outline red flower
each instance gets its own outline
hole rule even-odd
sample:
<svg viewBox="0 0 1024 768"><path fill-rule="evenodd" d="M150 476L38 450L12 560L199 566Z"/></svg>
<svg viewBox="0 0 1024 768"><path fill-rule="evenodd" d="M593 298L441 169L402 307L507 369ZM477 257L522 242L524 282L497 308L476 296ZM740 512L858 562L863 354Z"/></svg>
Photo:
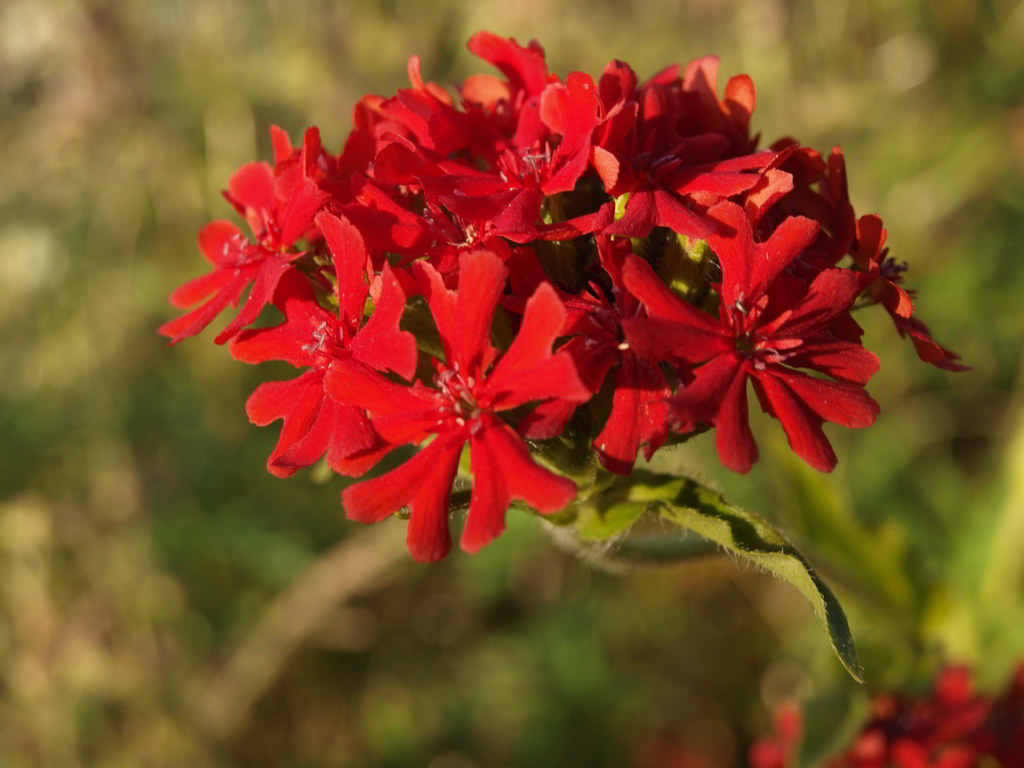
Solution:
<svg viewBox="0 0 1024 768"><path fill-rule="evenodd" d="M604 467L619 474L628 475L632 469L640 446L645 446L645 457L648 461L666 437L667 400L671 393L668 383L656 360L641 356L626 342L622 325L624 319L634 317L640 310L640 303L626 288L622 280L622 262L631 249L628 239L598 236L597 243L601 262L612 280L612 301L608 298L603 288L596 282L578 296L564 299L570 317L563 334L573 337L562 349L572 357L581 378L591 391L597 394L610 372L614 375L611 410L600 432L593 442L596 455ZM578 404L570 401L556 400L538 407L526 426L527 435L533 437L551 437L560 433Z"/></svg>
<svg viewBox="0 0 1024 768"><path fill-rule="evenodd" d="M338 401L367 409L379 434L394 445L419 443L431 437L432 441L407 462L380 477L353 485L343 492L343 503L350 518L365 522L378 522L407 505L411 511L407 540L412 557L423 561L443 558L451 547L448 526L449 500L462 449L469 442L474 482L469 512L460 546L473 553L502 532L506 508L512 499L524 500L541 513L558 511L575 497L576 484L534 463L523 441L497 414L534 402L556 398L586 400L589 396L568 355L550 349L565 320L565 311L553 288L541 284L527 303L518 335L501 358L489 342L492 319L508 275L502 260L483 250L461 256L458 292L446 289L439 274L427 264L417 263L431 311L444 344L445 362L436 361L433 388L418 383L406 388L361 368L334 366L327 376L327 392Z"/></svg>
<svg viewBox="0 0 1024 768"><path fill-rule="evenodd" d="M242 309L236 317L214 340L223 343L256 319L273 297L278 282L288 269L291 262L303 254L290 250L310 229L315 215L327 198L312 179L304 176L296 182L288 184L286 193L279 189L270 167L265 163L252 163L241 168L232 178L225 196L246 219L253 237L246 238L235 224L225 220L212 221L200 231L198 240L201 253L214 267L213 271L188 282L170 295L171 304L179 308L200 306L161 326L158 332L170 338L172 344L199 333L229 304L237 305L246 287L252 284L252 289Z"/></svg>
<svg viewBox="0 0 1024 768"><path fill-rule="evenodd" d="M945 370L956 371L970 370L968 366L958 363L959 355L944 347L933 339L927 326L913 315L914 307L910 292L903 288L902 281L906 266L888 257L888 250L885 246L887 233L880 218L874 215L866 215L857 220L855 246L851 251L854 261L865 274L866 292L872 300L883 305L891 317L900 336L909 336L920 359Z"/></svg>
<svg viewBox="0 0 1024 768"><path fill-rule="evenodd" d="M737 233L730 237L714 234L709 240L722 266L720 318L718 322L673 294L641 258L628 257L624 273L626 285L645 305L648 317L624 321L628 341L640 353L697 366L694 379L669 401L679 429L691 429L700 421L716 426L716 448L725 466L745 473L757 459L757 448L748 424L746 382L752 380L763 409L780 420L794 451L817 469L830 472L837 460L820 426L825 420L855 428L872 424L879 408L862 387L878 369L878 359L855 341L861 331L847 314L861 288L857 272L837 269L823 270L809 285L782 272L817 237L818 225L807 219L795 216L784 221L764 244L754 242L751 222L739 206L725 201L709 212L718 222ZM806 367L838 379L833 382L797 371Z"/></svg>
<svg viewBox="0 0 1024 768"><path fill-rule="evenodd" d="M324 392L324 376L338 364L397 373L409 380L416 370L416 337L397 326L405 305L405 296L388 266L383 269L379 296L371 318L364 323L364 308L369 290L365 280L369 259L358 231L348 222L324 212L316 219L333 257L337 284L338 314L321 308L306 277L294 270L283 276L274 301L286 316L282 324L268 328L242 331L231 343L233 357L251 363L280 359L307 370L294 380L263 383L253 392L245 406L251 422L262 426L283 418L279 441L268 459L268 471L283 478L316 461L326 453L329 465L340 473L358 475L373 465L385 449L361 409L332 401ZM359 452L359 458L348 458Z"/></svg>

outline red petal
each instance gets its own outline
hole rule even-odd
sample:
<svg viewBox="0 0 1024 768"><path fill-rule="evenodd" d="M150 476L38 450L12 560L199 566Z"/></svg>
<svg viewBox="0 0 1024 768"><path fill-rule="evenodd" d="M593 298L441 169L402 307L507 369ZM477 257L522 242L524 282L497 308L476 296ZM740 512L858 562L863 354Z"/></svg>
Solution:
<svg viewBox="0 0 1024 768"><path fill-rule="evenodd" d="M789 217L778 227L767 242L755 246L751 221L744 210L730 201L723 201L709 210L708 215L736 234L713 234L708 240L721 263L723 272L722 291L723 304L730 307L741 301L749 305L762 295L774 279L805 249L812 243L819 230L817 223L803 217Z"/></svg>
<svg viewBox="0 0 1024 768"><path fill-rule="evenodd" d="M622 319L622 324L629 347L635 354L644 359L654 361L684 361L690 364L701 363L717 355L723 350L724 340L720 332L696 327L676 321L635 317Z"/></svg>
<svg viewBox="0 0 1024 768"><path fill-rule="evenodd" d="M716 320L674 294L654 272L651 266L644 260L632 254L626 258L623 270L623 279L630 292L643 303L650 317L690 326L695 329L710 334L719 334L720 324Z"/></svg>
<svg viewBox="0 0 1024 768"><path fill-rule="evenodd" d="M693 238L706 239L714 230L713 226L709 223L706 217L696 213L688 208L676 195L669 191L659 189L654 191L654 196L657 212L657 225L669 227L675 232L683 234Z"/></svg>
<svg viewBox="0 0 1024 768"><path fill-rule="evenodd" d="M493 315L505 285L507 270L499 257L487 251L474 251L462 255L460 259L459 288L454 307L454 317L450 320L446 317L445 322L452 323L450 342L453 358L448 361L459 366L464 375L480 377L494 355L490 342L490 332ZM441 331L441 318L435 318Z"/></svg>
<svg viewBox="0 0 1024 768"><path fill-rule="evenodd" d="M411 511L407 536L407 545L413 558L420 561L432 561L442 559L450 549L450 535L448 529L448 513L451 485L456 475L462 442L441 437L436 440L397 468L377 478L355 484L342 492L342 503L350 519L368 523L382 520L405 506L409 506Z"/></svg>
<svg viewBox="0 0 1024 768"><path fill-rule="evenodd" d="M716 448L720 458L726 467L740 473L746 473L758 459L758 450L749 426L746 389L747 373L741 368L737 367L736 372L728 386L715 417L716 441Z"/></svg>
<svg viewBox="0 0 1024 768"><path fill-rule="evenodd" d="M325 390L338 403L360 407L373 415L415 413L437 407L434 391L415 386L411 387L398 384L362 363L351 359L334 359L325 376Z"/></svg>
<svg viewBox="0 0 1024 768"><path fill-rule="evenodd" d="M620 168L620 164L615 155L603 148L595 145L592 149L592 154L591 161L603 184L606 191L611 189L617 184Z"/></svg>
<svg viewBox="0 0 1024 768"><path fill-rule="evenodd" d="M737 128L745 130L750 117L755 109L756 101L755 88L752 80L747 74L740 74L729 79L724 91L725 103Z"/></svg>
<svg viewBox="0 0 1024 768"><path fill-rule="evenodd" d="M837 460L833 450L821 428L822 418L811 410L786 384L772 372L757 377L772 407L772 411L782 425L792 450L814 468L824 472L830 472L835 467Z"/></svg>
<svg viewBox="0 0 1024 768"><path fill-rule="evenodd" d="M294 473L299 466L280 466L277 459L295 444L304 438L313 427L323 404L322 375L316 371L309 371L289 382L268 382L257 388L249 398L246 405L247 414L253 423L263 425L279 418L284 419L276 446L268 458L267 465L268 471L279 477L287 477Z"/></svg>
<svg viewBox="0 0 1024 768"><path fill-rule="evenodd" d="M294 148L287 132L278 126L271 125L270 130L275 162L275 167L279 166L291 157L294 152Z"/></svg>
<svg viewBox="0 0 1024 768"><path fill-rule="evenodd" d="M862 387L845 383L829 381L796 372L773 367L770 372L772 376L784 382L792 393L797 397L820 418L850 428L864 428L872 425L880 410L879 406Z"/></svg>
<svg viewBox="0 0 1024 768"><path fill-rule="evenodd" d="M173 292L170 296L170 304L176 308L182 309L190 307L216 293L236 278L236 273L230 269L217 269L188 281Z"/></svg>
<svg viewBox="0 0 1024 768"><path fill-rule="evenodd" d="M461 547L468 552L475 552L504 531L506 510L510 499L524 500L542 514L559 511L575 498L576 488L574 483L539 466L531 458L522 440L507 425L496 422L471 438L472 462L474 481L470 510L461 539Z"/></svg>
<svg viewBox="0 0 1024 768"><path fill-rule="evenodd" d="M826 373L830 376L857 384L866 384L878 370L880 365L879 358L859 344L829 339L825 341L806 344L797 351L800 353L786 358L786 365L799 368L809 368Z"/></svg>
<svg viewBox="0 0 1024 768"><path fill-rule="evenodd" d="M220 266L234 266L235 258L232 240L241 240L241 232L237 226L228 220L215 220L204 225L200 231L197 238L199 250L210 263Z"/></svg>
<svg viewBox="0 0 1024 768"><path fill-rule="evenodd" d="M625 213L622 218L612 223L603 230L603 234L643 238L648 236L657 222L658 213L655 201L654 192L648 188L632 190L626 205Z"/></svg>
<svg viewBox="0 0 1024 768"><path fill-rule="evenodd" d="M233 280L228 283L214 296L201 306L187 313L164 324L157 331L170 338L170 344L176 344L186 338L196 335L212 322L222 310L230 304L237 302L251 278L251 273L243 272L233 274Z"/></svg>
<svg viewBox="0 0 1024 768"><path fill-rule="evenodd" d="M488 378L481 394L489 399L494 409L509 409L530 401L554 398L584 401L592 394L580 380L571 358L566 354L552 354L551 347L566 321L566 311L551 284L544 283L538 287L527 303L519 332Z"/></svg>
<svg viewBox="0 0 1024 768"><path fill-rule="evenodd" d="M558 150L564 145L573 150L588 138L597 124L599 103L597 89L592 77L582 72L570 72L566 84L554 83L547 85L540 98L540 117L552 132L561 136L563 140Z"/></svg>
<svg viewBox="0 0 1024 768"><path fill-rule="evenodd" d="M538 95L547 84L549 78L543 50L534 42L527 48L522 47L513 39L506 39L486 31L480 31L472 36L467 45L470 52L494 65L507 77L514 88L526 90L528 94Z"/></svg>
<svg viewBox="0 0 1024 768"><path fill-rule="evenodd" d="M745 199L744 208L750 219L754 222L758 222L771 207L794 188L793 176L789 173L772 167L759 177L758 183L749 191Z"/></svg>
<svg viewBox="0 0 1024 768"><path fill-rule="evenodd" d="M315 215L326 202L328 195L320 189L312 179L303 177L290 196L279 220L281 231L278 242L278 246L283 249L289 248L311 228Z"/></svg>
<svg viewBox="0 0 1024 768"><path fill-rule="evenodd" d="M663 376L657 368L640 363L634 356L626 354L617 370L611 412L601 432L594 441L596 452L602 464L610 471L625 475L629 474L635 462L637 451L642 443L653 438L657 432L667 431L666 421L667 409L665 402L670 394Z"/></svg>
<svg viewBox="0 0 1024 768"><path fill-rule="evenodd" d="M362 237L357 229L346 219L324 212L317 216L316 222L322 233L331 252L337 279L337 289L341 316L348 330L357 329L362 323L368 287L365 277L366 273L368 256Z"/></svg>
<svg viewBox="0 0 1024 768"><path fill-rule="evenodd" d="M233 321L214 338L217 344L224 344L241 329L255 321L259 316L263 309L272 299L278 283L281 278L290 267L289 258L282 256L275 255L266 257L259 265L259 270L256 274L248 297L242 309Z"/></svg>
<svg viewBox="0 0 1024 768"><path fill-rule="evenodd" d="M278 455L274 462L276 466L294 468L309 466L328 453L329 464L334 467L338 460L369 449L375 445L376 436L363 411L352 407L339 405L325 397L316 418L306 435Z"/></svg>
<svg viewBox="0 0 1024 768"><path fill-rule="evenodd" d="M838 316L848 312L860 291L860 280L857 273L847 269L825 269L815 277L803 299L783 321L774 327L774 335L790 335L796 337L808 335L813 331L825 328Z"/></svg>
<svg viewBox="0 0 1024 768"><path fill-rule="evenodd" d="M580 403L563 400L550 400L539 404L528 413L518 425L517 430L524 439L533 440L543 440L555 437L561 433Z"/></svg>
<svg viewBox="0 0 1024 768"><path fill-rule="evenodd" d="M389 265L385 264L381 276L381 293L373 313L365 325L350 342L349 348L355 358L378 370L390 370L408 380L414 378L417 362L416 337L411 333L400 330L399 323L405 308L405 296Z"/></svg>
<svg viewBox="0 0 1024 768"><path fill-rule="evenodd" d="M231 178L226 195L230 201L249 222L254 232L260 229L257 218L255 222L251 213L270 214L277 208L277 202L273 174L269 166L263 162L254 162L242 166Z"/></svg>

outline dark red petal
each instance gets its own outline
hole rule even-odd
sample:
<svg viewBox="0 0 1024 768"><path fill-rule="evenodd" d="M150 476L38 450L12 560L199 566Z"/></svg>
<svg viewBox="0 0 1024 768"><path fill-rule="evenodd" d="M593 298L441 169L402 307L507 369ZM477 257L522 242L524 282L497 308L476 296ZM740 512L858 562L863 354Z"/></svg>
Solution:
<svg viewBox="0 0 1024 768"><path fill-rule="evenodd" d="M799 368L810 368L827 374L832 377L858 384L866 384L878 370L880 365L879 358L859 344L831 339L818 342L813 341L799 348L795 354L786 358L786 365Z"/></svg>
<svg viewBox="0 0 1024 768"><path fill-rule="evenodd" d="M772 367L771 376L785 383L790 391L820 418L850 428L864 428L872 425L880 410L876 401L860 386L814 378L798 372Z"/></svg>
<svg viewBox="0 0 1024 768"><path fill-rule="evenodd" d="M643 303L650 317L686 325L709 334L718 334L721 326L716 320L674 294L655 273L650 265L642 259L632 254L626 257L623 269L623 279L630 292Z"/></svg>
<svg viewBox="0 0 1024 768"><path fill-rule="evenodd" d="M603 234L643 238L648 236L653 228L657 223L658 213L653 190L646 188L641 188L631 192L622 218L612 223L603 229Z"/></svg>
<svg viewBox="0 0 1024 768"><path fill-rule="evenodd" d="M848 312L860 291L860 280L857 272L844 269L825 269L815 277L802 301L773 330L774 335L788 335L799 337L824 328L838 316Z"/></svg>
<svg viewBox="0 0 1024 768"><path fill-rule="evenodd" d="M684 361L690 364L699 364L721 353L724 347L724 339L717 329L713 332L705 328L697 327L676 321L638 317L622 319L622 326L630 349L641 358L653 361Z"/></svg>
<svg viewBox="0 0 1024 768"><path fill-rule="evenodd" d="M357 329L362 324L364 308L368 291L366 276L368 255L360 232L346 219L324 212L317 215L316 222L324 237L332 256L337 280L337 292L342 320L348 330Z"/></svg>
<svg viewBox="0 0 1024 768"><path fill-rule="evenodd" d="M731 201L723 201L709 210L708 215L722 225L727 232L710 236L709 241L722 266L722 298L725 306L733 306L740 302L748 306L764 293L773 280L805 249L812 243L819 230L817 223L803 217L790 217L779 226L767 242L755 246L751 220L743 209Z"/></svg>
<svg viewBox="0 0 1024 768"><path fill-rule="evenodd" d="M715 426L716 448L721 460L726 467L740 473L746 473L758 459L758 450L749 426L746 386L747 375L743 367L738 367L724 394L715 417Z"/></svg>
<svg viewBox="0 0 1024 768"><path fill-rule="evenodd" d="M723 304L728 307L734 306L737 301L746 301L757 296L758 289L763 290L765 286L755 286L752 275L756 259L752 225L750 220L742 208L730 201L724 201L709 209L708 216L722 225L719 232L712 235L708 240L721 265L723 274L721 291Z"/></svg>
<svg viewBox="0 0 1024 768"><path fill-rule="evenodd" d="M563 400L551 400L540 403L527 414L517 426L517 430L524 439L535 440L544 440L558 436L563 430L580 403Z"/></svg>
<svg viewBox="0 0 1024 768"><path fill-rule="evenodd" d="M758 183L749 191L745 198L744 209L750 219L754 222L758 222L771 207L794 188L793 176L789 173L772 167L759 177Z"/></svg>
<svg viewBox="0 0 1024 768"><path fill-rule="evenodd" d="M664 401L671 395L663 377L657 368L640 363L634 356L626 354L623 358L616 373L611 412L601 432L594 441L596 453L602 464L610 471L625 475L630 474L640 445L660 431L667 431L666 423L667 407Z"/></svg>
<svg viewBox="0 0 1024 768"><path fill-rule="evenodd" d="M390 266L385 263L381 276L381 289L380 296L373 313L365 325L350 342L349 348L355 358L378 370L390 370L408 380L414 378L417 362L416 338L412 333L400 330L399 325L405 306L405 296Z"/></svg>
<svg viewBox="0 0 1024 768"><path fill-rule="evenodd" d="M669 227L675 232L699 239L705 239L715 230L706 217L691 210L685 205L679 197L667 190L655 189L654 196L657 213L657 225Z"/></svg>
<svg viewBox="0 0 1024 768"><path fill-rule="evenodd" d="M793 451L813 467L823 472L831 472L837 461L834 451L821 428L822 418L811 410L782 380L774 375L774 370L758 376L758 380L771 404L773 413L780 421Z"/></svg>
<svg viewBox="0 0 1024 768"><path fill-rule="evenodd" d="M908 318L892 317L901 336L909 335L917 353L920 359L942 369L957 372L970 370L969 366L956 362L960 358L958 354L940 344L933 339L927 326L921 321L916 318Z"/></svg>
<svg viewBox="0 0 1024 768"><path fill-rule="evenodd" d="M690 195L698 193L707 193L719 198L733 196L751 189L757 185L759 178L757 174L726 171L703 171L694 169L673 174L670 182L666 180L666 184L676 195Z"/></svg>
<svg viewBox="0 0 1024 768"><path fill-rule="evenodd" d="M779 273L799 255L814 243L820 230L819 223L801 216L791 216L783 221L774 231L768 240L759 246L756 262L752 274L754 286L766 286L772 282Z"/></svg>
<svg viewBox="0 0 1024 768"><path fill-rule="evenodd" d="M679 431L689 431L696 427L700 422L713 423L720 403L734 378L740 375L741 360L733 354L722 354L709 361L695 370L693 380L681 388L668 401L670 417Z"/></svg>

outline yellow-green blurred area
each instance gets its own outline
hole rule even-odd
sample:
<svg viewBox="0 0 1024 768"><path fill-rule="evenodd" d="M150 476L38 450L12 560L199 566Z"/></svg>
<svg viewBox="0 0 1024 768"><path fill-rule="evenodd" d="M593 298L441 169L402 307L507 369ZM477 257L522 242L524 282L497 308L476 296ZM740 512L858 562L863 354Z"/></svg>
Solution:
<svg viewBox="0 0 1024 768"><path fill-rule="evenodd" d="M873 689L924 686L943 659L964 660L992 687L1024 653L1024 431L1020 361L1024 327L1024 6L1010 0L766 0L471 2L220 0L3 0L0 4L0 622L0 763L4 768L162 766L694 767L742 765L749 740L768 729L770 708L794 696L808 703L808 757L843 739ZM341 147L358 96L402 87L407 55L420 54L425 76L446 85L488 66L469 57L463 42L479 28L545 44L553 71L598 73L611 58L627 59L643 77L669 63L717 52L725 75L747 71L758 86L754 125L766 143L787 134L822 150L843 145L856 210L884 215L894 256L907 261L920 315L974 370L951 375L923 365L878 310L857 315L883 364L870 389L884 411L873 429L831 432L841 462L834 475L820 476L790 457L777 422L755 422L764 459L747 477L727 476L705 436L658 462L699 476L782 526L836 590L849 613L869 682L861 688L846 677L809 609L794 590L723 556L676 566L607 573L558 548L534 519L512 512L509 533L475 557L456 553L440 565L413 565L403 553L400 520L369 529L344 520L337 501L342 481L304 472L282 482L263 469L278 430L248 425L243 401L259 381L285 372L244 367L212 344L212 332L170 349L154 330L170 316L167 293L206 268L194 245L202 223L231 213L218 192L241 163L269 157L269 124L299 133L316 123L330 148Z"/></svg>

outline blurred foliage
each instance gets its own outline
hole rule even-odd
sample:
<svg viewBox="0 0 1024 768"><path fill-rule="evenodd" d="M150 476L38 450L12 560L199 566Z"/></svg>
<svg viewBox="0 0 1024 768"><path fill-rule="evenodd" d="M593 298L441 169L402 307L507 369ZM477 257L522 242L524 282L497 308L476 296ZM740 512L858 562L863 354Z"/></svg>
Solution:
<svg viewBox="0 0 1024 768"><path fill-rule="evenodd" d="M942 659L967 660L993 686L1024 651L1021 542L1024 537L1024 417L1020 368L1024 322L1024 5L1008 0L734 0L469 3L464 0L284 3L280 0L4 0L0 12L0 417L6 449L0 472L0 764L6 767L224 766L739 766L752 735L768 730L768 710L786 697L810 699L809 753L840 737L871 689L924 686ZM203 222L229 213L218 192L237 165L269 155L268 124L298 132L317 123L331 147L341 146L357 96L402 86L407 55L420 53L427 76L445 84L481 68L462 44L479 27L545 44L554 71L598 71L613 56L630 61L641 74L709 52L723 56L723 74L747 71L759 86L755 124L768 142L787 133L823 150L837 142L846 150L856 208L884 215L894 256L908 260L921 314L975 370L954 376L926 368L878 313L862 318L884 368L870 387L884 412L874 429L831 434L842 463L832 476L815 475L788 455L777 424L754 425L767 457L748 477L727 476L704 437L656 461L658 468L690 471L786 529L845 602L866 670L867 689L849 682L796 591L720 556L669 568L606 574L553 545L533 519L514 514L509 533L482 554L423 568L400 557L401 522L372 538L338 514L339 481L303 474L283 483L262 470L276 433L247 425L242 404L256 382L273 374L236 364L207 338L168 350L153 330L170 315L166 294L202 267L193 236ZM370 564L358 578L331 570L351 543Z"/></svg>

